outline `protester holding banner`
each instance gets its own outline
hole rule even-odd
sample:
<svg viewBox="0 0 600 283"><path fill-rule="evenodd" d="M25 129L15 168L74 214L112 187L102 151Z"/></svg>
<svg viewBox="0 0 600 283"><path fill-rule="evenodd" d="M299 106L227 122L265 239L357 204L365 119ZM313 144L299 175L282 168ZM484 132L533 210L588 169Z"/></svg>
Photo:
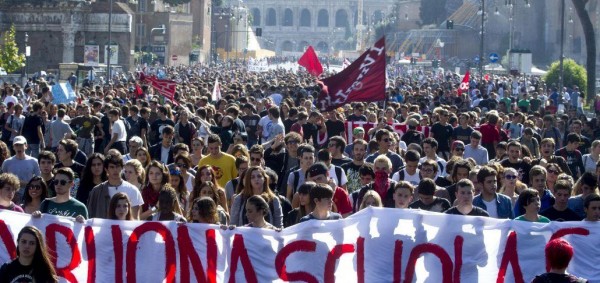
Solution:
<svg viewBox="0 0 600 283"><path fill-rule="evenodd" d="M58 282L58 278L47 249L44 238L41 231L32 226L25 226L19 233L17 239L17 258L7 263L3 264L0 268L0 282L36 282L51 283Z"/></svg>
<svg viewBox="0 0 600 283"><path fill-rule="evenodd" d="M38 218L42 216L42 213L47 214L71 217L76 219L77 222L83 223L88 217L88 211L86 205L71 197L70 192L71 187L74 185L74 180L75 174L70 168L64 167L57 170L53 181L56 191L56 196L45 200L41 203L41 207L39 211L32 213L32 216Z"/></svg>
<svg viewBox="0 0 600 283"><path fill-rule="evenodd" d="M310 191L309 196L311 203L312 212L305 216L301 218L299 222L303 222L313 220L337 220L342 219L342 215L332 211L333 207L333 202L334 192L328 184L316 184Z"/></svg>

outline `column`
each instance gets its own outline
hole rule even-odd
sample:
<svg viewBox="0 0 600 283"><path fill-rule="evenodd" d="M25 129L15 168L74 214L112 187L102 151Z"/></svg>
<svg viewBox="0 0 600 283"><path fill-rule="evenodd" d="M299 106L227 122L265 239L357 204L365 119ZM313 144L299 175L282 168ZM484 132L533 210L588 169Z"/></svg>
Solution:
<svg viewBox="0 0 600 283"><path fill-rule="evenodd" d="M75 29L74 29L70 27L64 27L62 31L63 41L63 55L62 62L64 63L68 63L75 62L74 57L75 35Z"/></svg>

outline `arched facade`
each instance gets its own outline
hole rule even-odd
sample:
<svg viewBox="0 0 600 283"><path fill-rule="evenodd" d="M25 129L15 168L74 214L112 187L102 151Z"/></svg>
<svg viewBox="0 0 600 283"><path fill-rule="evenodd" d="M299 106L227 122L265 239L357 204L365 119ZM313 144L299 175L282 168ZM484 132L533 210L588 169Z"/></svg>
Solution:
<svg viewBox="0 0 600 283"><path fill-rule="evenodd" d="M324 9L320 9L318 13L317 24L318 27L329 27L329 14L328 10Z"/></svg>
<svg viewBox="0 0 600 283"><path fill-rule="evenodd" d="M309 42L305 41L301 41L298 45L297 51L300 52L304 52L306 48L310 45Z"/></svg>
<svg viewBox="0 0 600 283"><path fill-rule="evenodd" d="M266 19L266 26L276 26L277 24L277 14L275 9L273 8L269 8L268 10L267 8Z"/></svg>
<svg viewBox="0 0 600 283"><path fill-rule="evenodd" d="M294 22L294 18L293 11L290 9L288 8L284 10L284 12L282 20L282 26L293 26Z"/></svg>
<svg viewBox="0 0 600 283"><path fill-rule="evenodd" d="M346 10L344 9L340 9L336 11L335 18L335 27L348 27L349 25L348 14Z"/></svg>
<svg viewBox="0 0 600 283"><path fill-rule="evenodd" d="M299 25L301 27L310 27L311 25L311 13L308 9L304 8L306 9L302 9L301 14L300 12Z"/></svg>
<svg viewBox="0 0 600 283"><path fill-rule="evenodd" d="M256 8L253 8L252 11L253 22L252 25L255 26L261 26L261 13L260 9Z"/></svg>
<svg viewBox="0 0 600 283"><path fill-rule="evenodd" d="M292 51L294 50L293 45L294 44L290 41L287 41L287 40L283 42L281 46L281 50L284 51Z"/></svg>
<svg viewBox="0 0 600 283"><path fill-rule="evenodd" d="M320 42L318 42L315 48L319 53L321 53L325 54L329 53L329 46L326 42L322 41Z"/></svg>
<svg viewBox="0 0 600 283"><path fill-rule="evenodd" d="M257 38L262 48L272 50L278 53L284 51L294 53L304 51L308 45L312 45L319 54L328 54L340 50L354 50L356 46L352 39L348 40L348 36L355 38L357 29L356 25L358 14L355 0L318 1L308 0L296 0L292 2L277 0L244 0L244 4L249 8L253 17L252 26L262 28L262 36ZM364 0L363 24L367 25L372 21L379 18L379 15L390 11L397 0ZM379 11L375 16L374 11Z"/></svg>

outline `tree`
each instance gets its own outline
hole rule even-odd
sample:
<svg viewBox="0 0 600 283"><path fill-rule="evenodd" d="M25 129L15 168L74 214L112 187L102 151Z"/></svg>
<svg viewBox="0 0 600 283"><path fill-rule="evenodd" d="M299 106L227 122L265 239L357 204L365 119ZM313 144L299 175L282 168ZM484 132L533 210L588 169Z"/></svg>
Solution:
<svg viewBox="0 0 600 283"><path fill-rule="evenodd" d="M442 23L445 19L446 12L445 8L446 4L446 0L422 0L419 13L420 20L419 25L421 26L433 24L438 25Z"/></svg>
<svg viewBox="0 0 600 283"><path fill-rule="evenodd" d="M590 0L571 0L574 6L581 23L586 44L586 65L588 77L587 76L586 94L588 101L592 100L595 96L596 66L596 45L594 27L591 21L588 10L587 11L586 6ZM589 3L588 7L591 11L591 4L598 5L597 3ZM583 88L583 84L579 86Z"/></svg>
<svg viewBox="0 0 600 283"><path fill-rule="evenodd" d="M589 80L587 75L589 74L583 66L579 65L572 59L565 58L563 63L564 77L563 82L564 86L568 87L572 87L574 85L581 86L585 86ZM545 82L549 85L559 85L560 65L559 60L552 63L549 71L544 77Z"/></svg>
<svg viewBox="0 0 600 283"><path fill-rule="evenodd" d="M19 54L19 50L17 45L15 41L15 30L14 26L10 26L12 27L4 33L2 37L2 45L0 51L0 65L9 73L14 72L22 68L25 61L25 54Z"/></svg>

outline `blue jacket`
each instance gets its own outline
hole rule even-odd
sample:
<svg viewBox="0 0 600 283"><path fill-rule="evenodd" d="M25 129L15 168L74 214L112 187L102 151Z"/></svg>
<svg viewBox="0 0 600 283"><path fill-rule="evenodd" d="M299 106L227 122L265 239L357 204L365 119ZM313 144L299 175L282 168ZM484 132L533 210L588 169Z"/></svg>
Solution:
<svg viewBox="0 0 600 283"><path fill-rule="evenodd" d="M512 201L508 196L501 194L496 193L495 200L496 202L498 218L501 219L512 219L514 218L512 205ZM473 205L483 209L487 211L487 208L484 202L481 193L473 199Z"/></svg>
<svg viewBox="0 0 600 283"><path fill-rule="evenodd" d="M540 197L541 204L540 208L540 212L545 210L550 207L555 203L555 199L551 192L547 189L544 190L544 195ZM525 213L525 209L521 207L520 203L518 200L515 202L514 209L514 216L516 217L524 214Z"/></svg>

